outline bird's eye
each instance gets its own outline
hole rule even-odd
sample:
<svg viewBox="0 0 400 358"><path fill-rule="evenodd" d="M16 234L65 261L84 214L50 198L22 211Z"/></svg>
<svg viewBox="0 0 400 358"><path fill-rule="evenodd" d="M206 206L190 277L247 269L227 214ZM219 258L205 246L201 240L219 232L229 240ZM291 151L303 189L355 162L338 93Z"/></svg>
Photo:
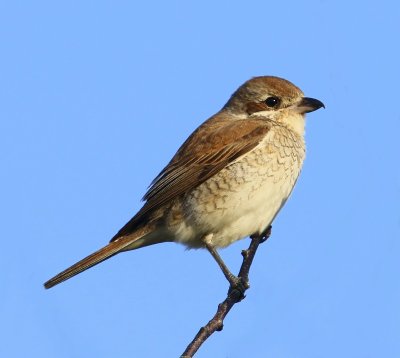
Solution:
<svg viewBox="0 0 400 358"><path fill-rule="evenodd" d="M279 98L275 97L268 97L265 101L265 103L267 106L272 108L277 106L280 102Z"/></svg>

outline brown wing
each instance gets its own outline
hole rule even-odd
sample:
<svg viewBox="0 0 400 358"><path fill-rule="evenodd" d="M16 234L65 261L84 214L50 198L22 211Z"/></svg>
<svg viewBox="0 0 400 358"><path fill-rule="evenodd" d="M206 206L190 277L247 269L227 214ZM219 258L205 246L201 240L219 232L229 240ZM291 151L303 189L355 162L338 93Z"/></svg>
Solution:
<svg viewBox="0 0 400 358"><path fill-rule="evenodd" d="M255 147L262 139L271 127L268 123L259 119L231 120L223 117L218 119L214 117L202 124L186 141L181 147L170 162L153 181L148 191L142 199L147 201L140 211L113 237L111 241L128 234L135 230L137 226L149 213L199 185L217 173L233 161Z"/></svg>

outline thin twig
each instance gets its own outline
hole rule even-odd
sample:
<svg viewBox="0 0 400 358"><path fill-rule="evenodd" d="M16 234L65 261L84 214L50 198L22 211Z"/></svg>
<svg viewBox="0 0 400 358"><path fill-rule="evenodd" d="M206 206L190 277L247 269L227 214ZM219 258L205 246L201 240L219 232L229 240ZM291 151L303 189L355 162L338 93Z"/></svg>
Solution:
<svg viewBox="0 0 400 358"><path fill-rule="evenodd" d="M243 261L239 273L238 278L240 278L243 284L242 290L238 290L237 287L230 286L225 300L218 305L217 311L211 320L203 327L199 331L195 337L183 353L180 358L192 358L204 342L215 332L223 330L223 321L233 306L245 298L244 292L249 288L249 271L258 248L259 244L267 240L271 233L271 226L261 236L252 236L250 245L248 249L242 251Z"/></svg>

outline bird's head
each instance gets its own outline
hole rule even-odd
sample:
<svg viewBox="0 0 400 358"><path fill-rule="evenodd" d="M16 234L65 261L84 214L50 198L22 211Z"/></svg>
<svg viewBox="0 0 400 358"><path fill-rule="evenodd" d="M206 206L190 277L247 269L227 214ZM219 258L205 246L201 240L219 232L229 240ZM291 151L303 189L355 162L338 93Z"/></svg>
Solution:
<svg viewBox="0 0 400 358"><path fill-rule="evenodd" d="M223 108L224 111L228 111L240 118L252 117L260 117L282 123L288 126L300 134L304 134L304 120L305 114L326 106L322 102L316 99L304 96L304 94L297 86L286 80L278 77L270 76L261 76L252 78L237 89Z"/></svg>

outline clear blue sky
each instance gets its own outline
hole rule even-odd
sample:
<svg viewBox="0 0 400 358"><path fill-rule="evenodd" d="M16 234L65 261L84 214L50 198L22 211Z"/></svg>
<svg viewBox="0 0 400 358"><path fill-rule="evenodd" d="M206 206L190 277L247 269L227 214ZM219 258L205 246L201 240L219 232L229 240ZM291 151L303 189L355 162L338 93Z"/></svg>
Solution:
<svg viewBox="0 0 400 358"><path fill-rule="evenodd" d="M140 199L153 177L159 172L190 132L225 103L237 86L254 75L283 76L326 104L326 109L308 115L306 140L308 147L306 163L293 195L275 222L271 239L260 248L251 272L251 287L244 302L234 307L225 323L225 329L206 342L196 357L357 358L400 357L400 148L399 67L400 8L396 1L294 1L284 2L248 1L207 1L196 2L62 1L7 1L0 4L0 126L2 247L0 265L0 318L0 357L84 358L178 357L202 324L207 322L226 293L227 284L211 257L204 251L188 251L176 244L157 245L116 257L47 292L41 285L46 279L101 246L141 207ZM249 244L246 238L221 252L234 272L240 265L240 251Z"/></svg>

